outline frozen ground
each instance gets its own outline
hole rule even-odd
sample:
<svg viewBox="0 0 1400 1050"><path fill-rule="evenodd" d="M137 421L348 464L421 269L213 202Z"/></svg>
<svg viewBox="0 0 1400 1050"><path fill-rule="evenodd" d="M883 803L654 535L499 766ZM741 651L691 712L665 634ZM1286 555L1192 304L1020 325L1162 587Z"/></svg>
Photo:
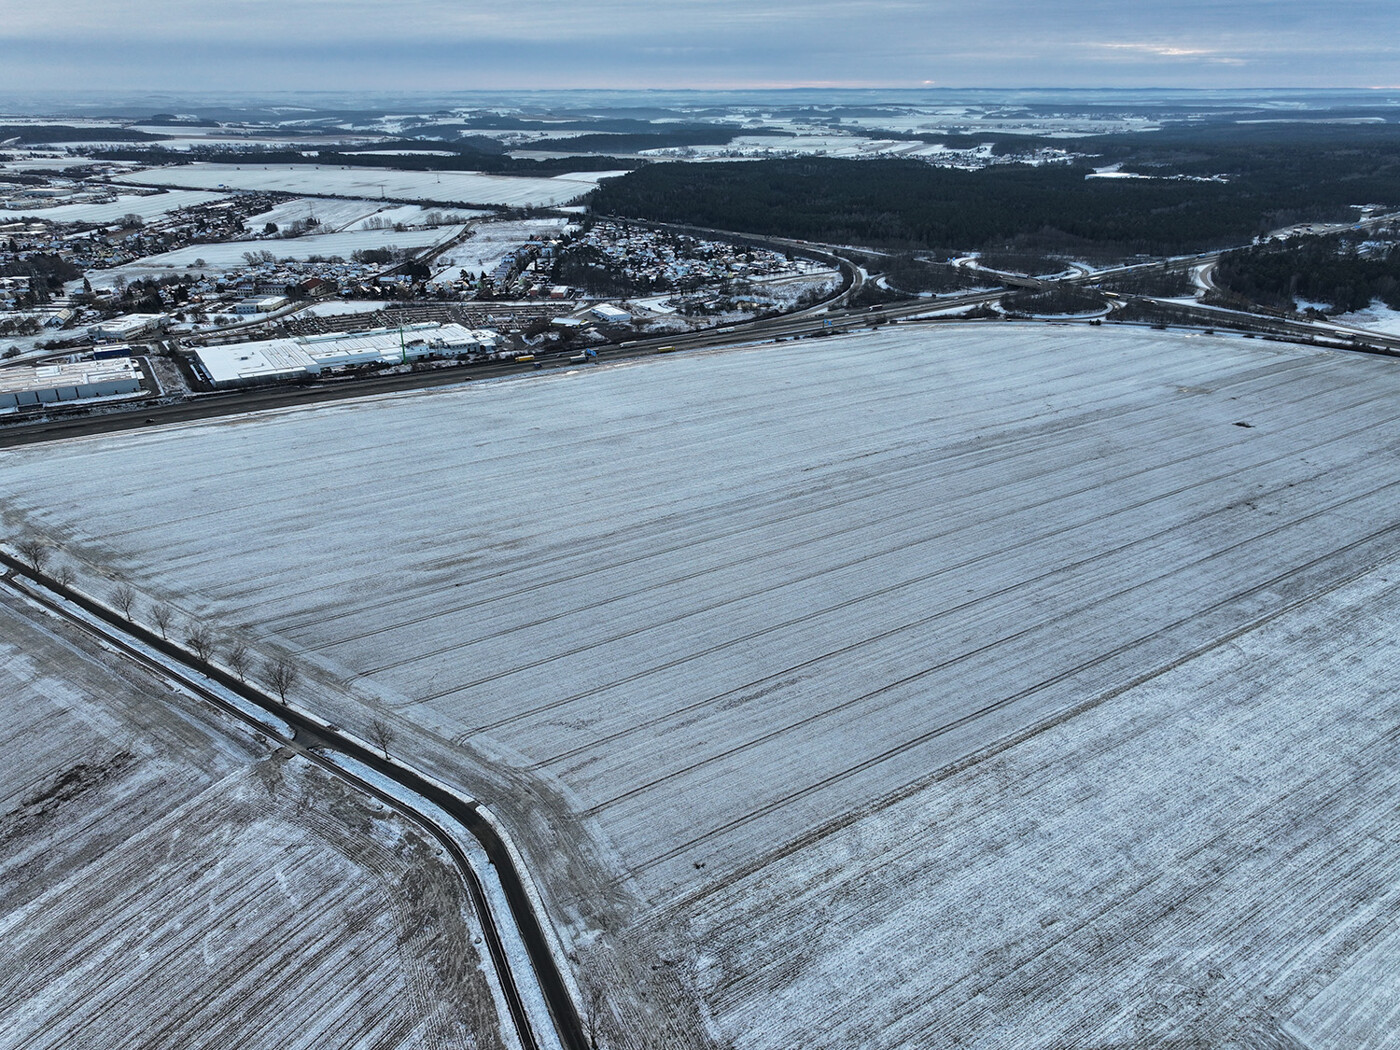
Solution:
<svg viewBox="0 0 1400 1050"><path fill-rule="evenodd" d="M417 205L397 205L371 200L347 200L320 198L299 198L279 205L269 211L245 219L245 228L259 233L269 221L284 228L296 221L315 217L321 224L306 236L318 236L365 228L366 223L376 220L390 227L397 224L413 227L424 226L429 213L460 222L490 213L475 210L430 208Z"/></svg>
<svg viewBox="0 0 1400 1050"><path fill-rule="evenodd" d="M831 338L599 368L44 446L0 454L12 528L48 534L85 562L79 577L113 571L262 651L291 651L306 670L302 699L352 728L385 711L408 754L496 805L531 859L565 940L639 997L633 1033L673 1018L671 1045L699 1045L705 1029L683 1014L688 988L708 1011L712 1032L745 1047L1279 1046L1285 1027L1314 1048L1400 1047L1382 993L1398 976L1387 946L1400 929L1396 644L1400 372L1391 361L1258 342L1107 330L956 326Z"/></svg>
<svg viewBox="0 0 1400 1050"><path fill-rule="evenodd" d="M307 315L316 316L330 316L363 313L371 313L384 309L391 304L385 301L350 300L334 300L315 304L303 312L303 316Z"/></svg>
<svg viewBox="0 0 1400 1050"><path fill-rule="evenodd" d="M143 195L121 195L113 202L65 204L44 208L22 205L0 210L0 221L19 216L31 216L57 222L77 222L108 223L115 222L128 214L136 214L149 221L179 209L216 201L225 197L224 193L190 190L176 190L163 193Z"/></svg>
<svg viewBox="0 0 1400 1050"><path fill-rule="evenodd" d="M43 617L5 591L0 593L0 886L0 1044L7 1048L110 1047L449 1047L502 1045L473 939L475 920L458 879L417 831L285 752L275 752L124 662Z"/></svg>
<svg viewBox="0 0 1400 1050"><path fill-rule="evenodd" d="M568 203L590 191L600 178L622 174L618 172L588 172L550 177L523 177L464 172L418 172L312 165L247 165L239 166L197 163L175 167L157 168L117 178L135 184L210 189L223 187L339 197L376 198L444 203L511 206L545 206Z"/></svg>
<svg viewBox="0 0 1400 1050"><path fill-rule="evenodd" d="M1379 300L1373 300L1371 306L1365 309L1344 314L1333 314L1328 317L1329 322L1343 326L1390 334L1400 334L1400 311L1392 310ZM1311 306L1324 310L1330 309L1330 305L1325 303L1312 303L1300 300L1298 304L1299 310Z"/></svg>
<svg viewBox="0 0 1400 1050"><path fill-rule="evenodd" d="M752 158L814 155L841 158L865 158L877 156L905 156L930 157L948 151L946 146L916 142L868 138L857 134L808 134L789 137L761 136L738 136L727 144L686 147L668 147L641 151L640 155L667 158L682 156L725 159L735 157Z"/></svg>
<svg viewBox="0 0 1400 1050"><path fill-rule="evenodd" d="M534 237L546 240L558 237L570 224L568 220L552 218L490 221L477 224L469 238L439 259L435 277L451 279L457 277L460 270L465 269L473 276L484 270L489 275L507 255Z"/></svg>
<svg viewBox="0 0 1400 1050"><path fill-rule="evenodd" d="M784 311L793 309L803 295L827 296L835 292L841 282L839 276L831 271L819 271L790 277L754 281L753 286L755 293L772 300Z"/></svg>
<svg viewBox="0 0 1400 1050"><path fill-rule="evenodd" d="M278 259L305 260L312 256L337 256L349 262L355 251L382 248L421 248L448 240L463 230L462 226L445 226L436 228L423 227L397 232L391 229L368 230L284 239L275 238L193 245L141 259L110 269L89 271L88 277L94 287L111 287L119 276L131 280L174 273L219 271L246 266L245 254L269 251Z"/></svg>
<svg viewBox="0 0 1400 1050"><path fill-rule="evenodd" d="M1392 742L1400 717L1400 649L1389 626L1400 609L1394 564L1347 583L1207 651L1197 650L1092 710L839 828L724 886L704 889L671 905L702 951L699 973L711 1004L738 1046L776 1047L804 1032L803 1046L825 1048L917 1046L922 1033L938 1032L942 1045L1057 1049L1067 1047L1240 1047L1380 1048L1399 1045L1400 862L1394 802L1400 783Z"/></svg>

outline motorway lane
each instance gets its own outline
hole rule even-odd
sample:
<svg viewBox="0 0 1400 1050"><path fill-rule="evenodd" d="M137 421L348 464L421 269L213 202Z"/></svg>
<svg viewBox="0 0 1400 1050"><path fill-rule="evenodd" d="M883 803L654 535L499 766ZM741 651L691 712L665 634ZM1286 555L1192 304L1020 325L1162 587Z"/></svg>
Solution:
<svg viewBox="0 0 1400 1050"><path fill-rule="evenodd" d="M34 423L15 422L0 426L0 448L253 412L452 385L483 379L580 365L570 361L571 351L538 357L543 369L535 369L535 362L500 361L426 371L199 395L184 400L160 404L141 404L97 414L81 414ZM630 359L649 356L668 346L679 350L702 349L812 335L940 310L971 306L997 299L1004 293L996 290L945 300L920 300L907 304L891 304L878 311L829 312L825 306L795 314L700 332L634 340L597 348L600 361Z"/></svg>

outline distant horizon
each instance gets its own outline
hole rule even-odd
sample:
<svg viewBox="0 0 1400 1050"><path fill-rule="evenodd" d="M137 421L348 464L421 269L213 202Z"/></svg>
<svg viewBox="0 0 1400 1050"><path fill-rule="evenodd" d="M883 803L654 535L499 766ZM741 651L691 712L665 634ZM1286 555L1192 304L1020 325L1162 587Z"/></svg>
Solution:
<svg viewBox="0 0 1400 1050"><path fill-rule="evenodd" d="M179 106L277 107L291 104L320 109L375 107L398 102L470 109L475 104L567 105L571 100L592 102L644 97L654 106L695 104L710 99L730 104L761 103L780 97L819 106L823 99L863 97L875 104L917 105L920 99L935 97L950 101L960 96L986 104L1015 104L1018 100L1071 101L1082 100L1131 102L1151 96L1165 103L1174 99L1220 102L1308 101L1351 102L1362 105L1400 106L1400 87L1311 87L1113 86L1049 87L937 86L871 87L806 85L781 87L696 88L512 88L435 90L403 88L387 90L322 88L186 90L130 88L109 93L87 89L54 89L19 92L0 91L0 113L18 117L43 116L35 107L50 107L49 114L79 116L87 109L128 119L120 110L151 109L150 115Z"/></svg>
<svg viewBox="0 0 1400 1050"><path fill-rule="evenodd" d="M265 0L212 0L197 7L175 0L75 0L63 5L13 5L0 32L0 95L95 89L113 94L328 90L359 92L526 91L546 82L548 91L916 90L927 87L963 90L1215 90L1264 90L1283 81L1307 89L1400 90L1400 10L1389 0L1339 0L1325 7L1302 0L1181 0L1169 6L1125 5L1119 0L1067 0L1053 7L1028 0L718 0L675 0L663 10L641 0L538 0L527 10L494 9L439 0L402 0L391 8L364 0L309 0L276 6Z"/></svg>

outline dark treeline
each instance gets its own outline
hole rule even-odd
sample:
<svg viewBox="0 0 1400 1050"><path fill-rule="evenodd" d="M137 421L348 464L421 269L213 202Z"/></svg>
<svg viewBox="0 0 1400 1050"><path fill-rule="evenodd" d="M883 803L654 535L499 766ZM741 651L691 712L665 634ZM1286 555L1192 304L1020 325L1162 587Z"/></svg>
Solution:
<svg viewBox="0 0 1400 1050"><path fill-rule="evenodd" d="M199 161L239 166L317 164L415 171L458 171L547 176L569 172L631 169L636 163L608 156L591 156L533 159L517 159L506 155L467 151L451 154L407 155L370 155L350 151L324 150L310 158L300 151L268 149L233 150L223 149L197 149L179 152L160 149L127 149L115 148L92 154L103 159L136 161L148 164L182 164ZM439 144L419 141L413 144L416 149L435 148Z"/></svg>
<svg viewBox="0 0 1400 1050"><path fill-rule="evenodd" d="M900 248L926 248L941 252L1002 247L1093 256L1171 253L1212 248L1250 240L1269 224L1268 210L1252 196L1226 184L1148 180L1085 180L1085 168L1004 166L974 172L937 168L916 161L796 159L696 165L654 163L601 186L592 201L596 213L822 241Z"/></svg>
<svg viewBox="0 0 1400 1050"><path fill-rule="evenodd" d="M926 291L938 293L950 292L994 283L984 275L947 264L920 259L914 253L901 253L873 265L884 274L888 285L902 292L921 292Z"/></svg>
<svg viewBox="0 0 1400 1050"><path fill-rule="evenodd" d="M569 248L557 261L553 270L552 279L565 284L583 289L587 294L605 296L626 296L652 291L651 286L643 287L629 277L596 247L585 245L576 245Z"/></svg>
<svg viewBox="0 0 1400 1050"><path fill-rule="evenodd" d="M724 145L740 134L757 134L775 137L791 137L793 133L773 130L746 131L738 127L718 125L702 125L677 128L657 128L649 132L626 134L603 133L585 134L573 137L545 139L519 145L516 149L529 151L604 152L613 151L627 153L650 149L708 145Z"/></svg>
<svg viewBox="0 0 1400 1050"><path fill-rule="evenodd" d="M1377 298L1393 309L1400 309L1400 244L1363 253L1353 238L1330 236L1278 243L1274 242L1227 253L1212 273L1216 284L1236 296L1257 304L1289 310L1293 309L1297 299L1328 303L1332 312L1343 313L1366 308Z"/></svg>
<svg viewBox="0 0 1400 1050"><path fill-rule="evenodd" d="M1228 247L1295 221L1342 221L1355 215L1352 204L1400 204L1400 125L1245 125L1224 123L1141 134L1098 136L1073 141L1000 136L997 148L1004 154L1046 145L1094 155L1091 163L1043 166L1005 165L969 172L898 160L849 161L818 158L701 165L653 164L600 188L593 203L599 213L820 240L945 251L1004 249L1096 258L1170 254ZM1085 179L1091 169L1109 163L1159 179Z"/></svg>
<svg viewBox="0 0 1400 1050"><path fill-rule="evenodd" d="M61 293L64 283L83 276L83 271L70 261L57 255L35 253L22 259L13 259L0 263L0 277L28 277L30 282L29 294L33 305L42 305L48 302L53 294Z"/></svg>
<svg viewBox="0 0 1400 1050"><path fill-rule="evenodd" d="M1108 161L1122 163L1126 169L1139 172L1205 176L1223 175L1278 194L1292 185L1326 193L1327 203L1368 203L1372 197L1393 195L1400 172L1400 124L1243 124L1231 121L1195 126L1180 126L1149 133L1111 135L1045 142L1071 151L1089 153ZM1355 193L1335 192L1345 188Z"/></svg>
<svg viewBox="0 0 1400 1050"><path fill-rule="evenodd" d="M446 153L475 156L482 154L498 155L506 153L506 148L497 140L487 136L469 135L446 141L433 139L413 138L372 141L350 145L341 145L327 151L342 154L352 154L368 151L403 150L432 150Z"/></svg>
<svg viewBox="0 0 1400 1050"><path fill-rule="evenodd" d="M1056 315L1089 314L1104 311L1107 302L1099 293L1072 286L1063 285L1036 291L1023 290L1012 293L1002 300L1003 307L1010 312L1037 315Z"/></svg>
<svg viewBox="0 0 1400 1050"><path fill-rule="evenodd" d="M658 130L656 125L647 119L625 117L619 118L583 118L544 120L493 114L483 114L443 122L411 124L403 127L406 134L422 137L486 130L561 132L565 131L606 132L626 134L654 132ZM674 115L668 111L660 115L668 117Z"/></svg>
<svg viewBox="0 0 1400 1050"><path fill-rule="evenodd" d="M88 127L78 128L61 125L0 125L0 142L16 138L19 143L27 145L67 142L153 142L170 137L118 127Z"/></svg>

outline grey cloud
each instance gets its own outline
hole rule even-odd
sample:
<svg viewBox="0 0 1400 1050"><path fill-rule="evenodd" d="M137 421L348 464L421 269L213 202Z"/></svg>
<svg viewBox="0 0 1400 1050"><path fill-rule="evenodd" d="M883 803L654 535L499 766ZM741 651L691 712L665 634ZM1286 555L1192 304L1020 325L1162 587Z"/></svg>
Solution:
<svg viewBox="0 0 1400 1050"><path fill-rule="evenodd" d="M662 6L651 0L536 0L528 5L432 0L298 0L213 0L195 5L181 0L73 0L64 5L25 5L0 28L0 89L102 87L203 90L234 88L301 89L352 87L435 90L528 87L695 87L823 83L917 85L929 79L948 86L1358 86L1400 82L1400 65L1390 44L1400 29L1400 4L1342 0L1325 6L1293 0L1179 0L1171 4L1102 0L983 0L974 4L942 0L679 0Z"/></svg>

